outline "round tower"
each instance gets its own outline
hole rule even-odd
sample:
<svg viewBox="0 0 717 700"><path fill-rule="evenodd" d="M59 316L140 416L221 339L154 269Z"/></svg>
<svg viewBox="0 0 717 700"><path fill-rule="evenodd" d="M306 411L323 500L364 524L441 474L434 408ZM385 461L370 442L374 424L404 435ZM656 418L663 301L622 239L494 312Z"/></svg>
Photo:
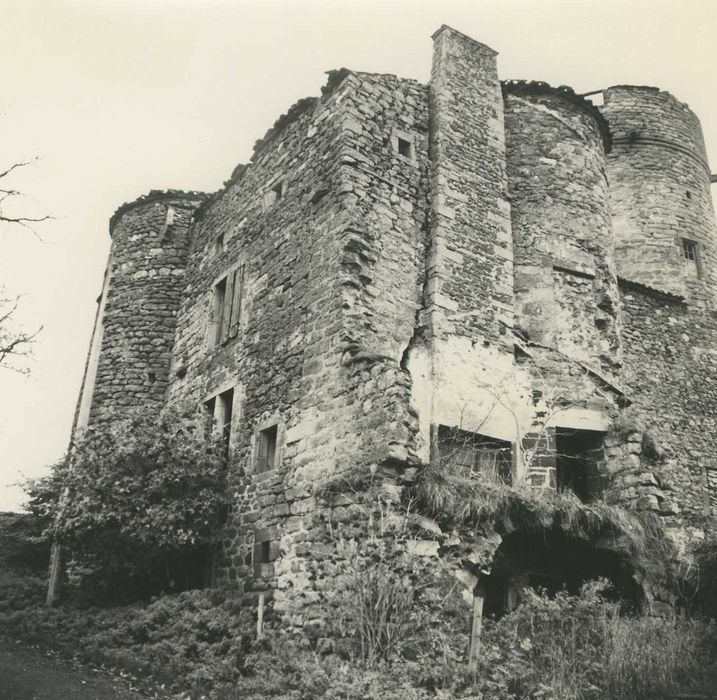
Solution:
<svg viewBox="0 0 717 700"><path fill-rule="evenodd" d="M603 115L608 119L614 145L608 160L608 171L617 265L620 276L656 289L686 297L697 306L712 306L715 288L715 221L710 189L710 172L699 120L691 110L668 93L652 87L638 86L614 86L604 91Z"/></svg>
<svg viewBox="0 0 717 700"><path fill-rule="evenodd" d="M119 208L110 219L111 251L84 380L77 423L78 427L108 418L117 411L162 403L166 392L177 313L184 285L184 272L189 245L191 217L205 197L201 192L153 191Z"/></svg>
<svg viewBox="0 0 717 700"><path fill-rule="evenodd" d="M511 200L515 287L515 325L531 340L608 373L616 372L620 362L620 347L617 310L618 292L611 245L611 229L605 153L610 149L610 134L605 120L592 104L566 87L554 88L542 82L509 81L503 84L505 112L508 183Z"/></svg>

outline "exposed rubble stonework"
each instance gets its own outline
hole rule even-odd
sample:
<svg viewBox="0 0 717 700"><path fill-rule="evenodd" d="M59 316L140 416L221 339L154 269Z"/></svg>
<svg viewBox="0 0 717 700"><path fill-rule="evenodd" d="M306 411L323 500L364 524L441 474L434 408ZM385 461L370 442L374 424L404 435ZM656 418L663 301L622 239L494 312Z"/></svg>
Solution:
<svg viewBox="0 0 717 700"><path fill-rule="evenodd" d="M331 72L320 97L301 100L258 141L253 156L214 194L157 190L121 207L110 220L112 246L76 419L76 429L121 415L128 408L188 401L207 409L229 437L231 502L214 575L249 592L261 592L292 626L314 624L337 534L358 538L369 526L353 489L327 500L325 487L364 473L381 479L383 497L400 509L405 494L427 468L466 468L479 479L539 494L570 491L584 503L608 502L635 513L652 513L685 557L696 541L710 535L717 513L717 343L715 226L708 167L698 120L687 107L657 88L621 86L606 89L600 109L568 88L498 78L495 51L444 25L435 34L430 84L343 69ZM489 530L463 531L420 511L424 533L408 549L419 556L436 556L462 539L467 563L458 576L470 594L494 563L502 581L517 566L506 596L539 565L528 533L507 518ZM619 555L601 542L571 531L565 523L553 539L582 567L609 577ZM613 577L624 590L642 583L623 569ZM669 600L669 594L642 585L648 604ZM551 564L554 579L571 575Z"/></svg>

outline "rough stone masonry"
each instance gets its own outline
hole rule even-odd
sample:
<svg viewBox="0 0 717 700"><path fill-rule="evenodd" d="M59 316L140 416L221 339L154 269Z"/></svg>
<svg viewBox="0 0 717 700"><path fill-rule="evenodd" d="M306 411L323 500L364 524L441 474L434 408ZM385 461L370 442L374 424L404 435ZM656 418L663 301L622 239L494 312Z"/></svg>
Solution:
<svg viewBox="0 0 717 700"><path fill-rule="evenodd" d="M109 221L112 244L74 428L119 417L128 408L188 401L207 408L228 436L232 498L215 575L251 593L261 592L290 624L305 625L315 617L325 559L330 556L325 501L317 495L328 481L365 470L385 474L394 497L443 452L479 477L546 492L571 491L584 502L603 499L633 511L655 513L683 557L713 530L717 513L717 348L715 219L710 191L711 176L698 120L688 107L657 87L617 86L603 90L601 108L568 87L498 79L496 51L444 25L435 34L430 84L343 69L331 72L320 97L300 100L257 143L250 163L238 166L218 193L155 191L119 208ZM423 556L439 556L444 541L435 522L436 537L413 546ZM348 497L330 506L334 523L348 519L353 503ZM474 542L487 572L501 537L490 547ZM542 581L563 576L555 565L535 560ZM502 572L506 589L530 576L519 568ZM653 589L646 604L661 603Z"/></svg>

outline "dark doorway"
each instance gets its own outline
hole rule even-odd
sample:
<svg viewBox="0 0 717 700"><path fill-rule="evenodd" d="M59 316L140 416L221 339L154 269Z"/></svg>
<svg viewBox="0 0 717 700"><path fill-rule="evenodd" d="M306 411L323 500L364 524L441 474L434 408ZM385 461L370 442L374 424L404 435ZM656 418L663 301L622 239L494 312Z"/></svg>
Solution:
<svg viewBox="0 0 717 700"><path fill-rule="evenodd" d="M581 430L557 427L556 432L556 479L558 491L572 491L581 501L586 502L592 501L599 497L604 489L604 478L601 473L601 468L605 460L604 449L603 445L605 433L597 431Z"/></svg>
<svg viewBox="0 0 717 700"><path fill-rule="evenodd" d="M642 592L634 577L634 571L627 557L615 551L596 547L584 540L572 537L556 527L550 530L518 531L506 536L496 553L491 574L484 579L485 598L483 611L485 616L497 618L516 608L520 603L523 590L527 588L544 589L551 596L561 591L576 595L584 583L600 578L608 579L610 586L605 594L608 599L618 601L626 611L638 611L642 603Z"/></svg>

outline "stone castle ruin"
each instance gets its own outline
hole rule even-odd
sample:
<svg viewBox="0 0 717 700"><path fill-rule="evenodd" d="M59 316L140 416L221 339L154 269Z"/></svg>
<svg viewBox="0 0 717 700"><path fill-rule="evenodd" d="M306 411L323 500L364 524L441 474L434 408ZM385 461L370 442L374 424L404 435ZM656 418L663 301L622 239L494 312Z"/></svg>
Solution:
<svg viewBox="0 0 717 700"><path fill-rule="evenodd" d="M426 470L455 470L487 488L522 489L535 494L572 493L579 504L603 502L654 518L681 557L709 533L717 512L717 234L710 190L711 176L698 118L672 95L653 87L619 85L590 94L603 97L600 107L565 86L498 79L495 51L444 25L435 33L430 83L346 70L331 71L321 97L301 99L257 143L250 164L239 165L218 193L154 191L120 207L109 221L112 244L75 422L75 430L122 414L127 409L190 401L209 410L228 441L232 499L214 576L252 593L263 592L277 613L298 627L311 619L328 550L327 528L349 520L357 488L330 498L326 492L360 474L379 480L385 498L397 505ZM672 602L669 591L650 584L627 555L581 529L550 522L538 539L506 517L489 531L463 531L448 517L422 510L415 506L424 528L409 544L417 556L439 557L458 541L465 552L459 578L487 612L510 608L519 584L574 585L594 575L606 576L641 605L657 609Z"/></svg>

